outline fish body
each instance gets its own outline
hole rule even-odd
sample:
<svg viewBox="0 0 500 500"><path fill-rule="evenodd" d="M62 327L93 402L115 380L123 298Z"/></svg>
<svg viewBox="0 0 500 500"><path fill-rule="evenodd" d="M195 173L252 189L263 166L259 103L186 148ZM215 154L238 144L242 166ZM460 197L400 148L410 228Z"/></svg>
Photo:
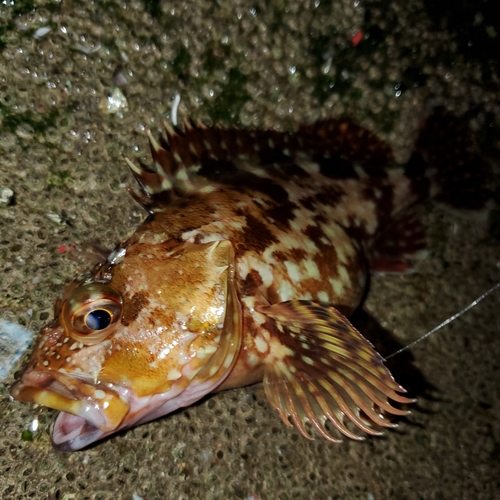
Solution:
<svg viewBox="0 0 500 500"><path fill-rule="evenodd" d="M186 124L183 132L166 129L166 138L161 145L149 136L154 165L151 169L129 164L143 192L135 197L148 212L147 219L129 239L119 244L107 258L84 277L72 283L57 302L54 321L44 328L21 378L11 388L12 397L60 410L53 429L53 445L60 450L78 450L116 431L152 420L196 401L208 393L263 381L266 395L287 425L295 425L305 437L312 438L306 422L327 440L338 441L336 434L362 440L356 429L377 436L380 428L394 426L387 416L407 414L389 402L411 403L384 365L381 357L347 319L359 304L365 292L368 270L407 271L410 258L425 247L425 236L419 222L404 210L429 195L440 196L442 180L431 171L419 152L402 168L389 168L394 162L389 148L370 133L348 122L331 120L304 127L294 134L213 129Z"/></svg>

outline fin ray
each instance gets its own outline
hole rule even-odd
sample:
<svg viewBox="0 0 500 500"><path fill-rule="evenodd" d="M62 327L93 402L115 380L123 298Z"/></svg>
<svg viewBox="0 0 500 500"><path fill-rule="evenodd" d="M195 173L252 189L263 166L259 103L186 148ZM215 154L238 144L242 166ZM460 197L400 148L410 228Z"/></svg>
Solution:
<svg viewBox="0 0 500 500"><path fill-rule="evenodd" d="M411 261L423 258L427 246L427 239L426 230L419 217L413 209L409 209L397 216L388 226L378 233L374 241L371 245L369 256L370 269L372 273L407 273L412 271L412 266Z"/></svg>
<svg viewBox="0 0 500 500"><path fill-rule="evenodd" d="M227 165L243 160L248 160L262 166L279 163L288 163L297 155L306 155L312 159L325 159L328 164L326 176L335 175L342 161L353 162L363 162L368 169L377 170L390 164L394 160L389 147L372 133L346 120L329 119L310 125L303 125L295 132L281 132L273 130L244 130L207 127L200 123L194 123L187 120L183 121L183 130L167 122L163 123L163 134L160 142L153 138L151 132L147 133L154 167L149 169L134 165L129 165L141 188L151 195L151 209L163 207L170 204L177 197L192 192L195 188L188 174L200 171L201 166L206 178L211 180L216 167L213 162ZM340 163L334 159L340 159Z"/></svg>
<svg viewBox="0 0 500 500"><path fill-rule="evenodd" d="M304 421L306 420L303 405L297 393L296 385L292 377L290 381L286 376L283 381L283 385L282 389L285 397L287 412L292 421L295 426L304 437L309 440L313 440L313 437L305 430ZM296 404L296 399L298 399L299 405Z"/></svg>
<svg viewBox="0 0 500 500"><path fill-rule="evenodd" d="M332 307L328 307L307 301L293 300L278 304L257 306L257 310L275 321L276 328L273 334L287 349L285 354L268 362L265 369L264 386L268 399L287 426L293 424L303 436L312 439L304 423L308 421L315 430L327 440L338 441L325 426L329 421L338 432L352 439L364 439L345 426L348 421L365 433L372 435L382 435L380 428L391 428L396 426L385 415L403 416L410 412L390 405L390 400L408 404L414 400L397 393L405 391L395 381L383 363L383 359L345 317Z"/></svg>
<svg viewBox="0 0 500 500"><path fill-rule="evenodd" d="M295 377L294 382L295 390L298 395L298 398L303 408L306 417L311 424L321 436L329 441L338 443L340 440L335 438L329 434L325 427L325 424L327 417L323 415L317 402L313 391L311 385L307 384L308 381ZM311 405L316 406L314 410Z"/></svg>

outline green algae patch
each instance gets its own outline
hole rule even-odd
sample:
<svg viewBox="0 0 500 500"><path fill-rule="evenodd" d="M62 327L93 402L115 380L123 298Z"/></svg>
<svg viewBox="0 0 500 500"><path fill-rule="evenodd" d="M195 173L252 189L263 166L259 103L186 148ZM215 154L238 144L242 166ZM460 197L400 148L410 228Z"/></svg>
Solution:
<svg viewBox="0 0 500 500"><path fill-rule="evenodd" d="M21 435L21 440L30 442L33 441L33 433L29 430L24 430Z"/></svg>
<svg viewBox="0 0 500 500"><path fill-rule="evenodd" d="M172 62L172 71L180 78L187 81L189 74L189 68L191 61L191 56L187 48L182 46Z"/></svg>
<svg viewBox="0 0 500 500"><path fill-rule="evenodd" d="M15 133L19 126L27 125L32 128L35 134L39 134L44 133L47 128L55 126L58 118L62 115L60 110L56 109L43 113L35 113L31 111L27 111L22 113L12 113L7 106L0 104L0 114L1 118L0 125L0 130L3 129Z"/></svg>
<svg viewBox="0 0 500 500"><path fill-rule="evenodd" d="M238 68L230 68L228 75L228 82L220 93L211 104L208 104L208 114L214 123L226 123L231 124L237 122L239 114L246 102L250 100L251 96L246 89L246 84L248 81L248 77L242 73Z"/></svg>
<svg viewBox="0 0 500 500"><path fill-rule="evenodd" d="M64 171L59 171L54 173L49 179L48 188L50 189L57 188L66 187L71 179L70 173L66 170L62 170Z"/></svg>

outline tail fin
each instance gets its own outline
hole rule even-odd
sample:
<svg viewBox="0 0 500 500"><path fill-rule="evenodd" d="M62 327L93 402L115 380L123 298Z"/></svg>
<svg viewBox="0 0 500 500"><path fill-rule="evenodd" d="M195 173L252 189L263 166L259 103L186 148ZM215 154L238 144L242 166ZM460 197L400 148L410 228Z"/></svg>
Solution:
<svg viewBox="0 0 500 500"><path fill-rule="evenodd" d="M437 204L449 209L474 216L486 216L490 207L491 192L486 187L489 175L489 165L483 160L475 149L471 136L471 132L464 121L442 107L437 107L424 123L416 145L416 154L421 156L428 167L426 172L431 178L431 197ZM419 161L414 161L409 164L419 165Z"/></svg>
<svg viewBox="0 0 500 500"><path fill-rule="evenodd" d="M411 190L414 198L422 200L429 197L439 206L447 210L472 219L483 220L487 218L492 207L491 194L487 187L490 170L488 163L484 161L474 147L470 132L464 120L438 106L423 124L414 153L404 168L404 173L411 181ZM407 273L412 271L412 261L425 255L426 242L425 229L411 209L402 212L378 233L371 246L369 259L371 272Z"/></svg>

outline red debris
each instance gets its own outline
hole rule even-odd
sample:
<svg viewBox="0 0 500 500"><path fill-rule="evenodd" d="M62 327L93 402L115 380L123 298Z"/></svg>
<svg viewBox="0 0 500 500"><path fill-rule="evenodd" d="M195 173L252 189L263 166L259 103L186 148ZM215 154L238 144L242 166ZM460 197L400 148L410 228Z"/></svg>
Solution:
<svg viewBox="0 0 500 500"><path fill-rule="evenodd" d="M75 248L73 247L75 246L62 244L57 247L57 252L60 253L64 253L68 251L75 251Z"/></svg>
<svg viewBox="0 0 500 500"><path fill-rule="evenodd" d="M354 47L356 47L362 40L364 36L363 32L360 30L351 38L351 42Z"/></svg>

